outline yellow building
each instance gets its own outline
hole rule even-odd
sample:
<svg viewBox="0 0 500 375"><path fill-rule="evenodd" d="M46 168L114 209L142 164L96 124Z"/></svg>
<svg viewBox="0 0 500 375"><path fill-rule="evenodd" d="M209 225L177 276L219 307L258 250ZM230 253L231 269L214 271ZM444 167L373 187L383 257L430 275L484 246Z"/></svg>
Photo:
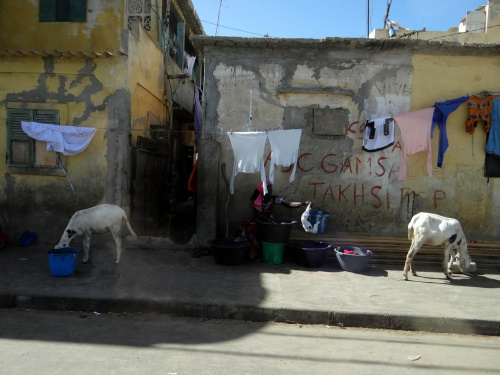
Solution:
<svg viewBox="0 0 500 375"><path fill-rule="evenodd" d="M14 242L24 230L37 231L41 241L56 242L74 211L103 203L118 204L127 210L138 233L159 234L165 223L161 220L170 209L169 201L182 193L182 189L171 184L172 171L179 171L178 164L186 165L181 157L183 148L194 149L193 137L185 137L193 131L193 100L196 86L202 87L202 60L189 41L189 34L205 34L190 0L165 1L157 0L2 0L0 4L0 72L0 153L7 155L0 164L0 224ZM28 136L22 129L22 121L97 129L90 143L82 152L71 156L47 150L47 143ZM184 168L181 181L192 167L192 156L191 165ZM23 14L23 24L18 21L18 14ZM195 61L194 66L188 66L189 61Z"/></svg>

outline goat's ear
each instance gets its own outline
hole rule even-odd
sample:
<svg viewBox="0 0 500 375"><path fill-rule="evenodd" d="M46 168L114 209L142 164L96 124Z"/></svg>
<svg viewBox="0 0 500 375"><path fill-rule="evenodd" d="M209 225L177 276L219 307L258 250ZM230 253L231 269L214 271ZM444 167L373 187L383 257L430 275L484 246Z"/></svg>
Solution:
<svg viewBox="0 0 500 375"><path fill-rule="evenodd" d="M67 232L68 236L68 237L72 237L75 233L75 231L73 230L68 229L66 232Z"/></svg>

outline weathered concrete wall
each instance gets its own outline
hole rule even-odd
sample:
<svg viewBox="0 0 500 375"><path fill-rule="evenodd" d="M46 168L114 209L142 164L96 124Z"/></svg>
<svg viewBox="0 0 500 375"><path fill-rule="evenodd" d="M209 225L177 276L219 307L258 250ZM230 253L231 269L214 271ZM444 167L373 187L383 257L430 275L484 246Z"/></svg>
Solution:
<svg viewBox="0 0 500 375"><path fill-rule="evenodd" d="M198 155L199 153L198 170L198 178L197 209L198 213L196 226L197 228L196 237L197 235L196 246L209 247L209 241L214 240L217 230L217 221L220 212L224 213L226 209L218 205L216 198L220 187L219 182L219 168L215 169L219 164L220 145L217 141L203 139L199 141ZM225 200L227 203L227 194Z"/></svg>
<svg viewBox="0 0 500 375"><path fill-rule="evenodd" d="M430 107L436 102L499 87L500 83L493 72L498 66L498 60L490 56L498 54L498 47L466 47L450 44L338 39L314 40L268 40L195 37L193 41L203 46L205 59L205 117L204 138L220 141L221 153L220 166L213 162L210 167L214 170L225 164L229 179L233 164L233 153L226 131L249 131L249 106L251 92L253 113L251 131L303 128L296 181L289 183L290 169L278 168L273 191L292 201L313 200L313 208L331 212L329 231L384 233L404 233L412 212L423 209L464 219L469 233L476 235L497 235L493 223L497 214L485 209L470 220L465 212L469 207L465 193L470 183L486 184L479 174L484 153L476 149L477 161L474 166L462 165L464 159L455 161L450 150L445 156L445 169L451 172L445 180L438 172L432 177L427 176L420 155L410 158L408 179L403 182L398 181L401 147L398 133L395 145L383 151L369 153L361 150L365 119L394 115ZM258 174L238 174L235 180L235 192L229 203L228 218L233 231L240 220L251 212L249 197L259 182ZM487 204L498 207L498 194L491 182L478 199ZM472 142L465 137L465 125L462 135L455 140L455 132L449 132L450 146L457 153ZM223 178L219 178L218 211L224 213L227 192ZM299 219L301 212L279 207L276 216ZM339 108L342 116L322 123L320 115ZM460 111L448 121L465 124L464 113ZM492 79L488 84L470 83L478 75ZM218 214L219 234L223 234L225 216ZM484 144L484 139L477 135L474 143ZM437 148L434 152L433 165L437 163ZM269 160L269 145L264 155ZM437 146L437 134L432 145Z"/></svg>

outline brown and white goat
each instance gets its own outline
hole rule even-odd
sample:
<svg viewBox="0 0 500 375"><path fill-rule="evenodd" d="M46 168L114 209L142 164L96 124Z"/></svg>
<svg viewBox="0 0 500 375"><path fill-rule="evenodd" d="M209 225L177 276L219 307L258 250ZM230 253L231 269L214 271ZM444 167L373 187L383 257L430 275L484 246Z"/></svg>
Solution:
<svg viewBox="0 0 500 375"><path fill-rule="evenodd" d="M444 259L442 265L447 279L451 279L451 269L456 256L458 259L458 264L460 269L463 273L467 272L470 265L470 258L467 249L467 242L461 226L458 220L431 213L422 212L413 216L408 226L408 239L412 241L410 248L407 255L403 273L404 280L408 280L408 270L410 269L413 275L417 275L413 265L413 259L421 247L427 243L433 245L444 245ZM456 255L452 251L456 250Z"/></svg>

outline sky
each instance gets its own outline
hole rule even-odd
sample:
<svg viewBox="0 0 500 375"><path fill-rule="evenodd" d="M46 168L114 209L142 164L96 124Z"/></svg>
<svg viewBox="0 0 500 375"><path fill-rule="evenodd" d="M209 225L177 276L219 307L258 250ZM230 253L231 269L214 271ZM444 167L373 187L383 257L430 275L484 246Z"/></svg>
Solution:
<svg viewBox="0 0 500 375"><path fill-rule="evenodd" d="M329 37L366 38L368 19L367 15L368 3L370 8L369 27L370 33L374 28L382 29L388 0L231 0L191 0L204 28L206 35L213 36L262 37L266 35L276 38L309 38L318 39ZM470 11L487 4L487 0L393 0L388 18L411 30L447 31L451 27L459 25L459 21Z"/></svg>

